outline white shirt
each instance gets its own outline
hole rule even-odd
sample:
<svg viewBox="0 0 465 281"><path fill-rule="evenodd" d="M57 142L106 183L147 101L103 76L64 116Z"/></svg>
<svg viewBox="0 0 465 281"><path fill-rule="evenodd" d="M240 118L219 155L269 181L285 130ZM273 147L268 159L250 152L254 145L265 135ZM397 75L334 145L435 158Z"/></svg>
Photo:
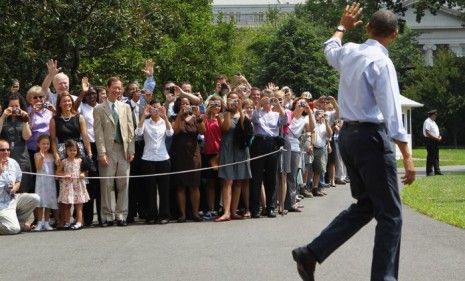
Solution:
<svg viewBox="0 0 465 281"><path fill-rule="evenodd" d="M428 134L427 136L426 131L428 131L430 135L435 136L433 137L439 138L440 136L439 128L438 127L435 121L430 118L428 118L424 121L423 128L423 133L424 137L428 137Z"/></svg>
<svg viewBox="0 0 465 281"><path fill-rule="evenodd" d="M15 199L9 194L9 190L10 186L16 182L21 181L22 174L18 163L12 158L8 158L7 162L7 166L5 170L0 174L0 210L11 207L11 204L15 202Z"/></svg>
<svg viewBox="0 0 465 281"><path fill-rule="evenodd" d="M286 136L286 138L289 142L291 145L291 151L297 152L301 152L299 138L302 134L304 130L305 126L308 122L308 116L301 116L298 118L292 118L288 128L289 132Z"/></svg>
<svg viewBox="0 0 465 281"><path fill-rule="evenodd" d="M171 127L170 130L166 130L166 126L165 121L161 118L156 122L150 118L145 120L142 127L137 127L134 133L138 136L144 136L145 144L142 159L148 161L164 161L170 158L166 149L165 140L166 136L171 136L175 133Z"/></svg>
<svg viewBox="0 0 465 281"><path fill-rule="evenodd" d="M343 47L339 38L332 38L325 42L325 55L328 63L340 72L339 93L338 98L340 109L340 116L342 120L378 123L385 123L390 137L403 142L408 142L407 134L403 126L398 83L395 69L390 57L389 59L387 49L376 40L368 39L364 44L347 43Z"/></svg>
<svg viewBox="0 0 465 281"><path fill-rule="evenodd" d="M327 142L327 141L330 136L328 136L326 130L326 126L324 122L320 123L316 122L315 127L316 140L315 145L316 148L323 148L326 146Z"/></svg>
<svg viewBox="0 0 465 281"><path fill-rule="evenodd" d="M90 142L95 142L95 137L93 124L94 122L93 113L94 107L91 106L86 103L81 103L78 109L78 112L84 117Z"/></svg>

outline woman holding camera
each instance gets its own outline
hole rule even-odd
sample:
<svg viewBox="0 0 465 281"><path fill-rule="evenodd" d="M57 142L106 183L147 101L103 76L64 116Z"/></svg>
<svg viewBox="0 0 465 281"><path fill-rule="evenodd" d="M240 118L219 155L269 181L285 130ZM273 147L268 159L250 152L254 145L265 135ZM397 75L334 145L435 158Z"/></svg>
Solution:
<svg viewBox="0 0 465 281"><path fill-rule="evenodd" d="M216 218L215 203L215 192L218 176L218 168L211 168L217 166L218 166L220 157L219 153L222 136L221 123L222 125L222 115L219 113L223 111L223 101L221 97L216 96L212 96L207 104L206 112L204 120L206 130L204 136L204 145L202 157L203 167L211 169L203 170L202 175L206 180L206 195L208 211L207 211L203 219L210 220Z"/></svg>
<svg viewBox="0 0 465 281"><path fill-rule="evenodd" d="M39 136L44 134L49 136L49 124L55 110L54 106L45 102L45 96L43 92L41 87L36 85L31 87L27 92L26 99L28 104L27 111L29 115L29 122L31 130L32 135L27 141L27 147L29 154L30 159L34 159L34 155L37 151L37 147L38 141ZM31 161L31 167L33 172L36 172L35 165L34 161Z"/></svg>
<svg viewBox="0 0 465 281"><path fill-rule="evenodd" d="M172 141L170 154L172 162L172 172L196 169L201 169L201 163L200 148L197 140L198 134L204 134L205 130L205 125L201 116L198 106L191 106L188 98L184 97L178 97L175 102L173 108L176 118L173 124L174 135ZM199 215L200 193L199 189L200 183L200 171L196 171L186 173L176 174L171 178L173 187L176 187L176 192L180 215L177 222L186 222L186 190L189 190L190 199L192 206L192 219L195 221L202 221ZM175 85L177 93L181 91L179 87Z"/></svg>
<svg viewBox="0 0 465 281"><path fill-rule="evenodd" d="M279 131L281 126L287 121L287 117L277 98L272 98L267 96L263 96L260 101L260 107L253 112L252 119L255 135L251 147L251 157L258 157L262 155L272 153L278 150L283 144L279 137ZM252 218L260 218L259 208L260 194L261 187L263 182L265 188L266 198L266 215L272 218L276 217L275 211L276 201L276 177L278 170L278 154L274 153L255 160L251 163L252 176L251 197L251 203L250 205Z"/></svg>
<svg viewBox="0 0 465 281"><path fill-rule="evenodd" d="M22 172L31 172L31 163L29 154L27 150L26 142L32 135L29 123L29 118L28 114L20 105L20 97L17 95L11 95L9 98L8 103L0 118L0 136L9 142L11 151L10 157L17 161ZM32 192L32 176L24 174L22 177L20 188L20 192Z"/></svg>
<svg viewBox="0 0 465 281"><path fill-rule="evenodd" d="M306 142L302 137L303 132L312 132L315 126L315 122L312 110L305 99L299 99L294 101L291 108L292 112L292 118L288 127L288 134L285 136L290 145L291 156L290 161L290 173L287 174L287 190L284 202L284 209L291 212L300 212L296 205L297 185L296 181L299 169L302 169L301 165L302 147L302 142Z"/></svg>
<svg viewBox="0 0 465 281"><path fill-rule="evenodd" d="M221 141L220 160L219 164L224 165L238 162L242 162L234 165L225 166L219 168L218 176L223 179L222 195L223 203L223 215L214 221L218 222L228 221L232 219L242 219L243 217L236 214L242 189L247 185L251 176L250 166L249 162L243 162L250 158L249 154L248 141L247 135L253 133L250 120L246 117L242 111L242 102L234 91L228 94L226 110L221 128L223 132L223 137Z"/></svg>
<svg viewBox="0 0 465 281"><path fill-rule="evenodd" d="M141 118L135 131L136 136L143 136L145 145L141 159L142 174L146 175L164 173L169 173L171 169L170 157L167 151L165 143L165 138L173 135L173 130L167 116L165 108L161 105L159 101L151 100L144 110L143 116L148 118ZM143 207L145 214L146 223L150 223L155 222L161 224L165 224L169 222L170 216L170 209L169 205L170 197L169 189L170 175L153 177L143 177ZM157 206L157 190L159 195L159 206Z"/></svg>

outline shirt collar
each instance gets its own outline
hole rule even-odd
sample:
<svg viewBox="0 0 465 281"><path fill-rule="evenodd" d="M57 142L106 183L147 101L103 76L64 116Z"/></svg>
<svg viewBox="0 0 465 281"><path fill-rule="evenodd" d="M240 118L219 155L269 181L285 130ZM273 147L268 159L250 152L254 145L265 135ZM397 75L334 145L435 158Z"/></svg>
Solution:
<svg viewBox="0 0 465 281"><path fill-rule="evenodd" d="M389 55L389 53L387 49L380 43L376 40L372 39L369 39L364 43L371 46L375 46L381 49L383 53L387 56Z"/></svg>

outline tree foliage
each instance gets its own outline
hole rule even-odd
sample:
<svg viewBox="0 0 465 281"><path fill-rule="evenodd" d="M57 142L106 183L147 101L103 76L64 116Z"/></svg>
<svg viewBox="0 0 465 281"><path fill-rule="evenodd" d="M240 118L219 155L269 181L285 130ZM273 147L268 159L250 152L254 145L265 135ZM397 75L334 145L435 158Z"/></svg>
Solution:
<svg viewBox="0 0 465 281"><path fill-rule="evenodd" d="M144 59L153 58L157 64L156 74L159 83L166 80L191 80L195 88L200 89L210 88L213 75L223 71L233 64L233 41L236 35L234 25L226 23L214 25L212 20L211 1L201 0L186 1L178 0L162 0L158 1L144 0L79 0L21 1L7 0L0 2L0 25L1 55L0 70L1 84L7 86L6 78L17 78L27 86L40 83L45 75L45 62L50 58L56 58L66 74L70 75L72 85L78 85L81 75L90 76L92 83L103 83L110 75L118 75L126 81L140 79Z"/></svg>
<svg viewBox="0 0 465 281"><path fill-rule="evenodd" d="M267 36L258 40L248 49L253 53L252 56L259 57L258 63L254 70L255 82L259 85L266 85L266 83L271 81L276 83L281 86L288 85L298 94L304 91L310 91L318 95L336 94L337 89L337 75L326 63L322 49L322 44L330 32L325 28L320 26L316 26L312 23L295 17L288 17L278 28L273 36Z"/></svg>
<svg viewBox="0 0 465 281"><path fill-rule="evenodd" d="M444 141L457 145L459 136L464 136L465 112L465 80L465 58L459 58L449 51L445 49L440 49L435 57L435 63L432 67L419 65L409 73L412 83L406 87L406 94L411 97L424 103L424 108L416 110L417 116L415 124L417 125L416 131L421 131L422 119L426 118L426 112L433 109L439 110L438 124L443 130L442 132L445 137Z"/></svg>

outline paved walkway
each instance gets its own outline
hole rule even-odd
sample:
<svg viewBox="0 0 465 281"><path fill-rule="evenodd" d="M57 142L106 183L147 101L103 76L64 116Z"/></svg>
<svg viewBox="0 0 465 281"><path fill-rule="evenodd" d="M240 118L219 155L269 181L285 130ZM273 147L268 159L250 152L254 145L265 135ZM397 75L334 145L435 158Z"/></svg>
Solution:
<svg viewBox="0 0 465 281"><path fill-rule="evenodd" d="M295 247L307 242L324 228L334 216L352 202L348 185L329 189L326 198L304 199L304 212L274 219L263 218L257 220L235 221L224 223L191 223L148 226L138 225L121 228L94 228L71 232L30 233L7 237L0 237L0 259L2 263L0 271L0 280L193 280L299 280L290 252ZM416 281L465 280L465 231L433 220L404 206L404 223L401 255L400 280ZM375 223L371 222L337 251L323 264L317 268L317 280L351 280L358 281L369 280ZM458 167L460 171L465 171L465 167Z"/></svg>

